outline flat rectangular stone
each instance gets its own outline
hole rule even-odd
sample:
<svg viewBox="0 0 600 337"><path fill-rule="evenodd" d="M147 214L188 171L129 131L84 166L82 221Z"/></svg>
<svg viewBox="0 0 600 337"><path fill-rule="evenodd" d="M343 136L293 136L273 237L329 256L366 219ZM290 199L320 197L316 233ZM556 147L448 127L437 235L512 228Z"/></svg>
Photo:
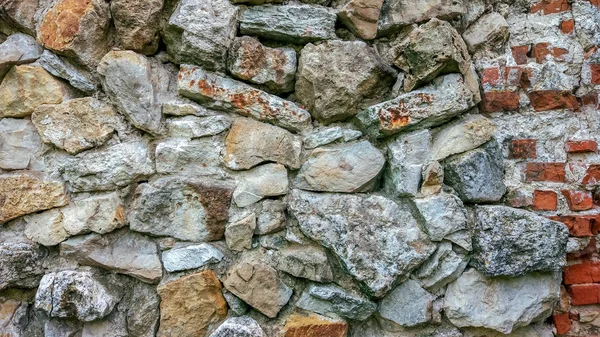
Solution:
<svg viewBox="0 0 600 337"><path fill-rule="evenodd" d="M246 84L205 71L199 67L188 65L181 65L178 77L178 90L179 94L197 101L212 109L237 113L244 116L251 117L261 121L266 122L294 131L298 131L311 127L311 118L309 112L288 101L254 88Z"/></svg>

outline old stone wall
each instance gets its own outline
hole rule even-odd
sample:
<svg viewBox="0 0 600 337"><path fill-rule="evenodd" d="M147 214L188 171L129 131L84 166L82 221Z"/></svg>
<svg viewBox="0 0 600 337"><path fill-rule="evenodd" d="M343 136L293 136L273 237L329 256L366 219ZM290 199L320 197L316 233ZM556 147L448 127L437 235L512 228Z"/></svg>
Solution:
<svg viewBox="0 0 600 337"><path fill-rule="evenodd" d="M600 336L600 260L597 238L600 233L600 135L600 2L594 0L81 0L0 0L0 337L493 337Z"/></svg>

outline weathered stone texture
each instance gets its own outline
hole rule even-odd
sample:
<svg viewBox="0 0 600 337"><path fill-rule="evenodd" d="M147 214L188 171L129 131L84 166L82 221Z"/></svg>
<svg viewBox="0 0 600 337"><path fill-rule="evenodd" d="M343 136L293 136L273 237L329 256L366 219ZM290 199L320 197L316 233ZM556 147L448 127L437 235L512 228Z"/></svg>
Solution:
<svg viewBox="0 0 600 337"><path fill-rule="evenodd" d="M124 49L128 49L148 55L156 52L159 42L159 34L158 36L160 14L163 7L163 0L115 0L110 2L110 7L120 44Z"/></svg>
<svg viewBox="0 0 600 337"><path fill-rule="evenodd" d="M30 169L39 169L41 165L40 161L38 157L42 152L42 145L40 137L31 121L24 119L3 118L0 122L0 168L7 170Z"/></svg>

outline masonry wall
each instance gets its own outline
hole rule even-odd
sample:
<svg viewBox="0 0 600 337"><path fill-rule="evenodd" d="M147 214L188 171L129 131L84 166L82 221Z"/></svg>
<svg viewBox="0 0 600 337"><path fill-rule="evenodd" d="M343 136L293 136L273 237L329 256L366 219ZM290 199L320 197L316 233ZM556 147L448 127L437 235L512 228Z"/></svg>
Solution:
<svg viewBox="0 0 600 337"><path fill-rule="evenodd" d="M600 158L598 151L600 120L600 3L596 0L301 0L0 0L0 337L157 337L393 337L600 336L600 262L597 238L600 233Z"/></svg>

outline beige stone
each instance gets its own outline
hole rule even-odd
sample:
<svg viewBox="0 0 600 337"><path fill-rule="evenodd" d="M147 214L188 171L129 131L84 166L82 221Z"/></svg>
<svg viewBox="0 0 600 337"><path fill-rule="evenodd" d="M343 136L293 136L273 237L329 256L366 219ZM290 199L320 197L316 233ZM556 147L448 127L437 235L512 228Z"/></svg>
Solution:
<svg viewBox="0 0 600 337"><path fill-rule="evenodd" d="M196 337L203 336L218 323L225 319L227 312L227 304L221 292L222 286L213 271L208 270L202 272L186 276L176 280L160 285L157 290L161 298L160 311L160 325L157 335L159 337Z"/></svg>
<svg viewBox="0 0 600 337"><path fill-rule="evenodd" d="M343 337L347 336L348 328L348 324L342 320L333 319L318 315L312 314L305 316L306 315L292 314L287 320L284 329L285 333L284 337Z"/></svg>
<svg viewBox="0 0 600 337"><path fill-rule="evenodd" d="M229 269L224 283L225 287L232 293L257 310L271 318L276 317L280 310L289 300L292 294L292 290L279 279L277 271L264 262L266 257L260 254L248 254L243 256L240 261Z"/></svg>
<svg viewBox="0 0 600 337"><path fill-rule="evenodd" d="M159 40L158 31L161 12L163 8L163 0L113 0L110 4L118 38L122 47L128 49L147 55L153 54L157 51Z"/></svg>
<svg viewBox="0 0 600 337"><path fill-rule="evenodd" d="M82 151L101 145L110 138L113 132L117 117L115 112L111 106L92 97L86 97L67 101L59 105L44 105L37 108L32 115L32 121L37 129L42 139L46 143L50 143L66 151L71 154L76 154Z"/></svg>
<svg viewBox="0 0 600 337"><path fill-rule="evenodd" d="M40 172L30 171L21 171L17 173L0 174L0 199L3 203L0 207L0 223L4 223L8 221L23 215L61 206L68 204L69 200L64 184L60 181L52 180Z"/></svg>
<svg viewBox="0 0 600 337"><path fill-rule="evenodd" d="M43 104L59 104L69 96L69 91L66 85L61 82L41 67L30 65L20 65L12 68L8 73L0 85L0 117L24 117L28 116L39 106Z"/></svg>
<svg viewBox="0 0 600 337"><path fill-rule="evenodd" d="M46 13L38 29L38 41L46 48L66 56L74 58L81 63L90 67L97 65L103 55L109 51L109 31L111 18L109 4L102 0L60 0Z"/></svg>
<svg viewBox="0 0 600 337"><path fill-rule="evenodd" d="M264 162L276 162L291 168L299 168L302 143L300 138L281 128L249 119L237 119L233 124L226 139L223 161L226 166L235 170L240 170L249 169Z"/></svg>
<svg viewBox="0 0 600 337"><path fill-rule="evenodd" d="M348 28L348 29L361 38L365 40L371 40L375 38L377 34L377 22L379 18L381 9L384 1L382 0L352 0L346 4L338 14L338 15L341 20Z"/></svg>
<svg viewBox="0 0 600 337"><path fill-rule="evenodd" d="M256 226L256 216L253 212L250 215L242 219L235 221L231 223L226 226L225 235L226 242L229 248L233 251L242 251L245 249L250 249L252 246L252 237L254 233Z"/></svg>

